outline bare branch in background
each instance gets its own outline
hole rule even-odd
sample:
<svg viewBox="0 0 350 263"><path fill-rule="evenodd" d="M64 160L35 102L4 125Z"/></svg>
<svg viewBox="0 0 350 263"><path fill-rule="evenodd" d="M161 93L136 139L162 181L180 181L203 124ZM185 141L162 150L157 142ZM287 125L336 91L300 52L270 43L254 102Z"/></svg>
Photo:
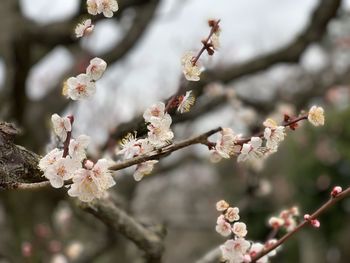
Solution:
<svg viewBox="0 0 350 263"><path fill-rule="evenodd" d="M129 216L126 212L121 209L113 204L112 200L100 200L95 202L87 204L83 203L81 205L84 210L92 214L103 222L108 226L113 228L117 233L120 233L136 244L139 248L145 252L147 260L147 262L161 262L161 257L164 249L162 237L164 234L160 227L160 234L142 225L133 218Z"/></svg>

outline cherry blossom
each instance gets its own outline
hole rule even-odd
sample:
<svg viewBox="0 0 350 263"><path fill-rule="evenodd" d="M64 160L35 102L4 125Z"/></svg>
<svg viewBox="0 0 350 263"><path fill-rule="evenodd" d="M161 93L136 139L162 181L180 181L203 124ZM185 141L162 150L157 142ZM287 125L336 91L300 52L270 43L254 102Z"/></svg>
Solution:
<svg viewBox="0 0 350 263"><path fill-rule="evenodd" d="M235 142L237 138L231 128L223 128L219 135L219 137L216 143L214 150L211 151L212 157L212 161L216 161L216 159L220 159L219 157L228 159L232 155L234 154L236 147Z"/></svg>
<svg viewBox="0 0 350 263"><path fill-rule="evenodd" d="M163 118L165 114L165 105L163 102L159 102L155 104L154 104L150 107L146 109L143 115L144 120L147 122L152 122L150 121L154 118L153 117L159 118Z"/></svg>
<svg viewBox="0 0 350 263"><path fill-rule="evenodd" d="M246 226L246 224L242 222L236 222L234 224L233 223L232 232L237 236L241 238L245 237L246 236L248 232Z"/></svg>
<svg viewBox="0 0 350 263"><path fill-rule="evenodd" d="M124 159L127 159L132 158L140 153L140 149L141 150L139 142L136 137L136 134L130 133L128 133L122 140L120 144L122 148L120 151L118 148L116 153L119 155L123 154L124 155Z"/></svg>
<svg viewBox="0 0 350 263"><path fill-rule="evenodd" d="M90 142L90 137L86 135L79 135L76 140L72 139L70 142L69 147L69 155L74 159L75 159L80 162L86 158L86 150Z"/></svg>
<svg viewBox="0 0 350 263"><path fill-rule="evenodd" d="M315 126L323 126L325 122L324 111L325 110L321 107L316 106L312 106L310 109L308 114L308 118L309 122Z"/></svg>
<svg viewBox="0 0 350 263"><path fill-rule="evenodd" d="M96 90L95 84L87 74L80 74L76 77L71 77L66 81L67 87L67 96L73 100L79 100L88 98L92 95L95 94Z"/></svg>
<svg viewBox="0 0 350 263"><path fill-rule="evenodd" d="M279 143L283 141L285 136L285 127L281 126L279 126L275 128L266 127L264 131L264 137L266 140L266 147L274 152L277 151L277 150Z"/></svg>
<svg viewBox="0 0 350 263"><path fill-rule="evenodd" d="M91 34L94 28L94 26L91 21L91 19L87 19L78 24L75 29L75 34L77 38L83 37L83 36Z"/></svg>
<svg viewBox="0 0 350 263"><path fill-rule="evenodd" d="M239 208L237 207L229 207L226 212L225 214L225 218L230 222L238 221L240 219L239 214Z"/></svg>
<svg viewBox="0 0 350 263"><path fill-rule="evenodd" d="M104 16L108 18L114 17L113 16L113 12L115 12L119 10L118 4L116 0L97 0L98 12L99 13L103 13Z"/></svg>
<svg viewBox="0 0 350 263"><path fill-rule="evenodd" d="M181 113L187 112L191 110L189 109L194 105L195 99L196 98L192 95L192 91L191 90L186 92L185 96L180 96L179 100L179 104L177 110L178 111Z"/></svg>
<svg viewBox="0 0 350 263"><path fill-rule="evenodd" d="M278 217L271 217L268 222L269 225L274 228L279 228L285 224L283 223L285 223L283 219Z"/></svg>
<svg viewBox="0 0 350 263"><path fill-rule="evenodd" d="M259 137L252 137L250 141L247 143L243 144L240 155L238 157L237 161L240 162L246 161L252 158L255 159L259 159L263 156L263 152L261 147L262 143L262 139Z"/></svg>
<svg viewBox="0 0 350 263"><path fill-rule="evenodd" d="M147 127L149 131L148 134L148 138L150 142L151 143L156 146L159 147L163 146L173 139L174 135L170 128L170 126L172 122L172 120L169 114L165 114L162 118L157 118L155 117L151 118L151 122Z"/></svg>
<svg viewBox="0 0 350 263"><path fill-rule="evenodd" d="M260 252L264 249L264 245L260 243L256 242L258 243L253 243L249 251L249 253L251 257L254 257ZM259 263L267 263L268 261L268 255L266 255L262 257L255 262Z"/></svg>
<svg viewBox="0 0 350 263"><path fill-rule="evenodd" d="M223 236L229 236L231 234L232 230L231 231L231 226L226 220L224 216L225 215L220 215L217 220L216 231Z"/></svg>
<svg viewBox="0 0 350 263"><path fill-rule="evenodd" d="M184 54L181 60L182 70L184 75L187 80L192 81L198 81L200 80L201 68L198 64L199 64L198 60L196 64L193 64L193 60L194 56L192 52L188 52Z"/></svg>
<svg viewBox="0 0 350 263"><path fill-rule="evenodd" d="M238 239L233 239L227 240L224 244L220 246L220 249L222 253L222 259L230 263L239 263L244 262L245 258L245 254L246 254L250 246L250 242L242 238L236 238Z"/></svg>
<svg viewBox="0 0 350 263"><path fill-rule="evenodd" d="M109 165L109 161L105 159L100 159L94 166L91 170L82 168L75 171L73 178L73 183L68 191L68 194L73 197L78 197L80 201L86 202L90 202L96 198L100 198L104 195L106 190L115 185L115 181L111 175L111 173L108 169Z"/></svg>
<svg viewBox="0 0 350 263"><path fill-rule="evenodd" d="M221 30L219 29L215 31L211 37L211 43L214 49L217 50L219 49L221 45L220 42L220 36Z"/></svg>
<svg viewBox="0 0 350 263"><path fill-rule="evenodd" d="M51 185L55 188L60 188L64 185L64 181L71 179L75 170L79 168L80 164L71 159L68 155L67 157L57 159L52 165L48 166L44 173L44 176L49 180Z"/></svg>
<svg viewBox="0 0 350 263"><path fill-rule="evenodd" d="M87 9L89 14L93 15L97 15L99 13L98 0L87 0Z"/></svg>
<svg viewBox="0 0 350 263"><path fill-rule="evenodd" d="M150 160L152 161L147 161L143 163L138 164L134 173L133 176L135 180L136 181L140 181L144 176L149 175L152 171L154 167L154 163L155 164L159 162L156 160Z"/></svg>
<svg viewBox="0 0 350 263"><path fill-rule="evenodd" d="M93 80L96 81L100 79L105 71L107 67L107 64L103 59L96 57L91 60L90 59L90 63L86 70L86 74Z"/></svg>
<svg viewBox="0 0 350 263"><path fill-rule="evenodd" d="M55 148L47 154L39 161L39 165L38 165L41 170L44 171L50 166L54 164L57 160L61 158L63 154L63 151L58 149L59 148Z"/></svg>
<svg viewBox="0 0 350 263"><path fill-rule="evenodd" d="M229 208L229 204L224 200L221 200L217 202L216 205L216 210L221 212L225 211Z"/></svg>
<svg viewBox="0 0 350 263"><path fill-rule="evenodd" d="M67 117L61 117L57 114L53 114L51 117L51 120L53 125L53 129L56 135L63 141L65 141L67 137L67 132L70 132L72 128L71 125L71 120Z"/></svg>

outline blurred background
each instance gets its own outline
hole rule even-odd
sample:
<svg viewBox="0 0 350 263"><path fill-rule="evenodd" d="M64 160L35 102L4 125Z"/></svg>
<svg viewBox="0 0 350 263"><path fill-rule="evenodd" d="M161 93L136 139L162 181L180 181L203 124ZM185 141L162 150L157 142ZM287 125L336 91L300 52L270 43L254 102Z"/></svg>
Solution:
<svg viewBox="0 0 350 263"><path fill-rule="evenodd" d="M114 148L125 133L136 129L143 111L154 102L165 100L175 93L180 85L185 85L197 95L197 102L190 113L174 116L175 141L219 126L232 128L235 132L249 135L261 129L261 123L269 116L281 121L285 113L295 115L315 104L322 105L326 111L326 126L316 129L305 123L296 131L288 131L289 135L276 154L264 162L240 165L233 159L214 164L210 163L208 151L202 146L195 146L175 153L160 162L152 175L137 183L132 179L132 169L122 170L117 177L117 184L110 192L119 199L119 205L145 224L164 224L166 228L164 262L197 262L208 252L225 241L215 231L216 217L215 204L220 198L241 209L241 220L248 224L248 239L264 241L269 233L268 218L293 205L298 205L302 214L312 212L328 198L330 189L335 185L347 186L350 182L350 18L350 1L326 0L223 0L219 1L199 0L118 0L120 9L111 20L97 16L94 34L78 41L73 34L76 23L88 17L84 0L0 0L0 121L14 122L22 131L17 143L39 154L44 154L52 145L53 138L50 132L50 117L54 113L75 115L74 135L87 134L93 138L88 152L92 158L105 157L115 159ZM81 210L63 190L45 188L35 191L0 191L0 262L143 262L142 254L133 243L112 231L91 215ZM350 261L350 200L344 200L320 218L321 228L304 230L284 245L272 262L345 263ZM209 31L207 21L211 18L221 19L221 47L213 57L203 56L202 62L207 70L199 84L187 84L182 77L180 58L187 50L197 51ZM70 102L61 95L63 81L84 71L90 59L96 56L105 59L109 64L106 73L98 83L96 95L88 101Z"/></svg>

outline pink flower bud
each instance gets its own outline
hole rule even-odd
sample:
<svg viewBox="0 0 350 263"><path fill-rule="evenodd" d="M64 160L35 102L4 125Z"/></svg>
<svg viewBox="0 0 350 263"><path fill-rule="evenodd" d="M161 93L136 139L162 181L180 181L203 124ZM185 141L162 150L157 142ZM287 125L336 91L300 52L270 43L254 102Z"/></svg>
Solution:
<svg viewBox="0 0 350 263"><path fill-rule="evenodd" d="M339 195L342 191L342 187L338 186L335 186L331 192L331 195L333 198Z"/></svg>
<svg viewBox="0 0 350 263"><path fill-rule="evenodd" d="M310 222L313 227L318 228L320 227L320 223L319 220L315 219L312 219Z"/></svg>
<svg viewBox="0 0 350 263"><path fill-rule="evenodd" d="M305 220L308 221L310 220L310 215L309 214L305 214L304 217Z"/></svg>
<svg viewBox="0 0 350 263"><path fill-rule="evenodd" d="M85 168L91 170L93 168L94 164L91 160L86 160L84 163Z"/></svg>
<svg viewBox="0 0 350 263"><path fill-rule="evenodd" d="M22 244L22 255L25 257L30 257L32 256L33 248L32 244L29 242L25 242L23 243Z"/></svg>

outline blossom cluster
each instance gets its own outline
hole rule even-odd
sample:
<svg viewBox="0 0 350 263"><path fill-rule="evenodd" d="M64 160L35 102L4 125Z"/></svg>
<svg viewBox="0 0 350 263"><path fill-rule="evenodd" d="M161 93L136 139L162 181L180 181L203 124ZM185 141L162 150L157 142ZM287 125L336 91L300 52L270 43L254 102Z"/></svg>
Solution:
<svg viewBox="0 0 350 263"><path fill-rule="evenodd" d="M127 159L146 154L151 152L157 148L162 147L166 145L173 139L174 135L170 127L172 120L170 115L165 112L165 104L161 102L155 104L150 107L144 112L143 117L146 123L148 123L147 127L148 131L146 138L138 139L135 134L130 133L122 140L121 145L122 150L116 149L116 154L123 154L125 159ZM134 174L134 179L139 182L144 176L149 174L152 172L154 165L159 161L155 160L150 160L137 165Z"/></svg>
<svg viewBox="0 0 350 263"><path fill-rule="evenodd" d="M222 255L222 261L229 263L248 263L259 253L276 242L276 240L272 239L269 240L264 244L257 242L252 242L245 239L248 232L246 224L242 222L237 222L240 218L239 213L239 208L235 207L231 207L224 199L216 203L216 210L222 213L217 220L216 231L220 234L225 237L230 237L220 248ZM276 253L275 249L266 255L255 261L259 263L264 263L268 262L268 258L274 256Z"/></svg>
<svg viewBox="0 0 350 263"><path fill-rule="evenodd" d="M73 116L61 117L57 114L53 114L51 118L54 132L64 143L63 149L58 147L53 149L40 160L39 167L43 172L43 176L46 177L54 188L60 188L64 186L66 182L71 182L68 186L68 194L73 197L77 197L84 202L89 202L96 198L100 198L105 194L106 190L116 184L108 168L110 166L110 162L105 159L101 159L94 163L91 161L86 159L86 151L91 138L86 135L80 135L75 139L71 139L72 126L73 120Z"/></svg>
<svg viewBox="0 0 350 263"><path fill-rule="evenodd" d="M294 230L297 224L297 219L299 215L299 211L298 207L291 207L293 208L282 210L279 215L280 216L274 216L270 218L269 217L268 224L274 229L279 229L283 228L288 232L290 232Z"/></svg>
<svg viewBox="0 0 350 263"><path fill-rule="evenodd" d="M97 15L102 13L105 17L109 18L113 17L113 13L119 10L118 2L115 0L87 0L86 5L87 3L87 10L89 14L93 15ZM81 37L90 35L94 29L94 25L92 23L91 19L87 19L77 24L75 28L75 34L77 38L81 38Z"/></svg>
<svg viewBox="0 0 350 263"><path fill-rule="evenodd" d="M107 67L107 63L100 58L94 57L96 58L91 59L89 65L86 69L86 73L82 73L75 77L68 78L64 84L63 91L63 95L64 95L73 100L79 100L86 99L95 94L96 90L96 81L100 79L104 73Z"/></svg>
<svg viewBox="0 0 350 263"><path fill-rule="evenodd" d="M162 102L158 102L145 110L143 117L147 125L148 132L146 138L137 138L137 133L130 133L125 136L120 143L121 149L117 148L116 150L116 154L124 156L124 159L130 159L141 155L148 154L155 150L170 144L174 136L174 134L170 127L172 122L172 119L166 108L165 104ZM176 106L178 111L182 113L189 111L195 100L194 96L192 95L192 91L188 91L185 95L178 96L173 101L174 105L169 106ZM150 160L136 165L136 168L133 176L136 181L140 181L145 175L149 175L152 171L154 166L159 161L155 160Z"/></svg>
<svg viewBox="0 0 350 263"><path fill-rule="evenodd" d="M89 14L93 15L97 15L102 13L105 17L111 18L112 17L114 12L118 11L119 7L117 1L115 0L87 0L87 9Z"/></svg>
<svg viewBox="0 0 350 263"><path fill-rule="evenodd" d="M181 60L182 70L185 77L188 81L199 81L201 72L203 71L203 67L199 60L199 58L203 52L203 51L207 51L208 55L213 55L215 51L219 49L220 45L219 37L221 30L219 26L219 21L213 20L209 20L208 23L211 31L207 39L202 41L203 47L199 52L197 56L192 52L187 52L182 56Z"/></svg>
<svg viewBox="0 0 350 263"><path fill-rule="evenodd" d="M322 107L312 106L307 116L302 118L292 118L288 116L286 118L290 123L286 122L282 125L278 125L273 119L266 119L263 124L265 127L264 131L256 136L254 136L249 139L243 139L240 134L236 134L229 128L223 128L216 143L212 148L211 153L211 160L215 162L219 161L223 158L230 158L231 156L238 155L237 162L253 161L257 161L269 156L271 154L276 152L281 142L285 139L287 126L294 130L297 126L297 121L306 118L315 126L324 125L324 111Z"/></svg>

